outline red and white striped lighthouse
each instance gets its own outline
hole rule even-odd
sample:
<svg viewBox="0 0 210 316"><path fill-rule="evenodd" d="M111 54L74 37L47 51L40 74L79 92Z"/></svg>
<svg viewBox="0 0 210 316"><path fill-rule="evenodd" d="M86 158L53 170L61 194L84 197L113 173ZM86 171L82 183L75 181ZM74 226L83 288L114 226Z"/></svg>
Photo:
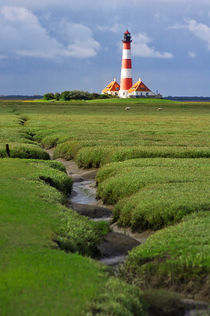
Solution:
<svg viewBox="0 0 210 316"><path fill-rule="evenodd" d="M125 98L128 96L128 91L132 86L132 71L131 52L131 44L132 40L131 39L131 35L129 31L128 30L124 33L123 46L122 62L121 75L121 79L119 95L120 97Z"/></svg>

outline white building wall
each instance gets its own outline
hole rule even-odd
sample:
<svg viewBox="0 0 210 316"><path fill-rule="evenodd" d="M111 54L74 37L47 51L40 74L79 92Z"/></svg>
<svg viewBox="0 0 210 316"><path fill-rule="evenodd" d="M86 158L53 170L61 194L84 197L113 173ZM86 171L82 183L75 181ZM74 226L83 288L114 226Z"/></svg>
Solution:
<svg viewBox="0 0 210 316"><path fill-rule="evenodd" d="M146 92L144 91L140 92L142 91L133 91L133 92L129 94L129 96L133 96L135 97L142 96L146 96L144 97L149 96L155 96L155 94L151 91Z"/></svg>
<svg viewBox="0 0 210 316"><path fill-rule="evenodd" d="M119 93L119 97L122 98L126 98L130 95L128 95L128 91L126 90L120 90Z"/></svg>

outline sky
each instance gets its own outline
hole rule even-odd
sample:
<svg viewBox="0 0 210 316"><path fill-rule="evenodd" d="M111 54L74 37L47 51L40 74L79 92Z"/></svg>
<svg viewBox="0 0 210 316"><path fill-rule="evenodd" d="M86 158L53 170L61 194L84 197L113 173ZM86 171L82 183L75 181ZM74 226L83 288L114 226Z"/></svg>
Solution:
<svg viewBox="0 0 210 316"><path fill-rule="evenodd" d="M158 91L165 96L210 96L210 0L88 0L0 0L0 95L17 94L35 95L50 92L61 92L65 90L83 90L93 92L100 92L114 77L120 82L123 34L127 29L131 32L132 40L132 49L133 81L136 82L140 78L154 92Z"/></svg>

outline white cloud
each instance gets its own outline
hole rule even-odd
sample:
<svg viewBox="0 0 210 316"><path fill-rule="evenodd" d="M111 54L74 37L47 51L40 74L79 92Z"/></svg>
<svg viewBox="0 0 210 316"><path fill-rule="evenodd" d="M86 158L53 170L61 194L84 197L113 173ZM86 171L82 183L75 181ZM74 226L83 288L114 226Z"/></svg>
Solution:
<svg viewBox="0 0 210 316"><path fill-rule="evenodd" d="M173 54L168 52L162 52L162 53L156 50L152 47L150 47L151 39L144 33L138 33L138 34L133 36L133 41L132 54L135 56L143 57L158 58L168 59L173 58Z"/></svg>
<svg viewBox="0 0 210 316"><path fill-rule="evenodd" d="M60 57L64 57L87 58L95 56L100 46L98 42L94 40L91 30L87 27L80 24L72 24L68 23L69 31L71 27L71 32L66 30L66 42L65 44L49 34L48 30L41 25L37 17L28 9L21 7L16 7L3 7L0 11L0 38L1 46L0 50L1 53L7 52L21 56L39 57L40 58L52 59ZM5 49L1 52L1 48ZM74 34L74 36L70 35Z"/></svg>
<svg viewBox="0 0 210 316"><path fill-rule="evenodd" d="M58 26L57 31L58 37L61 39L65 42L67 46L66 55L70 57L85 58L86 56L90 57L94 57L97 53L100 48L100 44L95 40L94 40L92 32L88 27L80 24L72 23L69 22L65 20L62 20Z"/></svg>
<svg viewBox="0 0 210 316"><path fill-rule="evenodd" d="M23 7L18 7L12 6L14 7L4 7L1 9L1 13L4 18L9 21L16 22L21 21L26 22L26 21L37 24L37 20L33 13Z"/></svg>
<svg viewBox="0 0 210 316"><path fill-rule="evenodd" d="M170 27L172 29L179 29L181 28L186 29L192 33L195 36L206 43L207 45L208 50L210 50L210 27L207 25L202 23L198 23L196 20L192 19L188 20L185 20L185 24L177 24Z"/></svg>
<svg viewBox="0 0 210 316"><path fill-rule="evenodd" d="M188 55L190 58L195 58L197 55L195 52L191 51L190 52L189 50Z"/></svg>
<svg viewBox="0 0 210 316"><path fill-rule="evenodd" d="M97 25L97 29L100 31L110 31L114 33L121 33L125 31L128 27L125 26L125 25L118 23L116 23L110 26L107 26Z"/></svg>
<svg viewBox="0 0 210 316"><path fill-rule="evenodd" d="M152 47L150 47L151 39L144 33L137 33L139 34L135 34L131 37L133 38L132 50L132 54L135 56L143 57L158 58L168 59L173 58L173 54L168 52L164 52L162 53L156 50ZM98 25L97 28L100 31L110 31L114 33L119 33L126 30L126 29L125 25L116 23L114 25L110 26L102 26ZM122 46L119 42L120 47L120 50Z"/></svg>
<svg viewBox="0 0 210 316"><path fill-rule="evenodd" d="M81 58L94 57L100 47L99 43L93 40L89 40L91 41L85 43L81 41L76 41L72 44L67 46L66 56L73 57Z"/></svg>

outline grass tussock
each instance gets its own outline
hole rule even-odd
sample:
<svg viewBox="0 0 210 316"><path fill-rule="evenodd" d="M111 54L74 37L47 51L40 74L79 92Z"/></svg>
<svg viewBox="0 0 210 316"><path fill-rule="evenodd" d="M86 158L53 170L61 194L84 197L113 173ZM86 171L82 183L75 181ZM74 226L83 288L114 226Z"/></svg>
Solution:
<svg viewBox="0 0 210 316"><path fill-rule="evenodd" d="M125 197L127 197L150 185L156 184L175 183L179 183L181 188L181 183L192 182L190 183L196 182L209 181L209 173L210 165L206 159L192 160L190 165L189 159L185 164L182 159L166 160L157 160L155 164L155 159L153 159L150 164L149 160L140 159L140 163L136 165L136 160L133 161L133 165L126 162L121 164L118 166L114 165L113 170L111 165L106 166L99 171L97 176L98 186L98 194L102 199L108 203L113 204ZM141 163L146 165L141 167ZM116 172L114 169L116 166Z"/></svg>
<svg viewBox="0 0 210 316"><path fill-rule="evenodd" d="M142 169L148 168L152 168L156 167L157 168L183 169L187 169L192 168L192 170L199 169L208 168L209 164L209 159L167 159L157 158L153 159L147 158L142 159L133 159L121 162L110 163L103 167L98 171L96 180L99 184L108 178L113 177L121 173L127 172L137 168Z"/></svg>
<svg viewBox="0 0 210 316"><path fill-rule="evenodd" d="M180 222L183 217L191 213L196 213L204 211L210 211L210 183L200 182L195 183L189 182L187 183L163 184L159 185L149 186L133 195L128 199L122 199L117 204L114 211L114 218L120 226L127 227L131 227L132 230L141 232L147 230L157 230L169 225L170 225Z"/></svg>
<svg viewBox="0 0 210 316"><path fill-rule="evenodd" d="M102 199L108 203L113 204L117 203L114 210L114 219L120 225L124 227L131 227L133 231L158 230L165 226L174 224L180 221L186 215L194 212L209 211L210 207L209 201L210 199L210 176L209 178L210 165L208 159L172 159L155 158L151 159L136 159L123 162L107 164L99 170L97 174L98 194Z"/></svg>
<svg viewBox="0 0 210 316"><path fill-rule="evenodd" d="M98 252L97 247L101 241L107 234L109 230L109 224L102 222L95 222L97 223L91 221L87 218L79 215L71 210L67 210L61 213L61 224L58 229L56 239L55 239L58 244L60 248L68 252L79 253L83 255L90 256L96 255Z"/></svg>
<svg viewBox="0 0 210 316"><path fill-rule="evenodd" d="M94 147L84 147L78 151L78 152L75 158L76 158L76 161L79 167L90 168L99 168L101 165L103 160L104 161L105 161L107 156L110 155L110 148L108 147L100 146L96 146Z"/></svg>
<svg viewBox="0 0 210 316"><path fill-rule="evenodd" d="M87 255L91 256L97 253L97 246L105 235L109 232L109 228L107 223L99 222L92 222L87 218L79 215L72 210L68 209L64 205L62 209L62 206L59 213L60 223L56 229L56 234L54 239L58 244L60 248L68 252L77 252L83 255ZM44 161L38 162L29 160L25 162L36 169L32 172L28 178L34 181L40 181L40 180L63 193L65 193L60 202L65 204L65 196L71 192L72 186L72 179L66 174L65 169L61 163L54 161Z"/></svg>
<svg viewBox="0 0 210 316"><path fill-rule="evenodd" d="M37 145L33 144L19 143L9 143L9 148L10 154L9 154L11 158L17 158L36 159L41 159L45 160L50 159L49 155L47 154L45 150ZM6 151L6 144L0 144L0 158L8 157L8 155Z"/></svg>
<svg viewBox="0 0 210 316"><path fill-rule="evenodd" d="M206 147L207 148L201 148L179 147L160 147L156 146L152 147L135 147L137 146L117 148L119 147L112 148L101 146L96 146L94 147L86 147L79 150L76 156L76 160L79 167L91 168L92 167L98 167L102 166L107 163L113 162L124 161L129 159L140 158L156 158L160 157L165 158L210 158L210 149Z"/></svg>
<svg viewBox="0 0 210 316"><path fill-rule="evenodd" d="M143 288L158 287L163 287L172 289L180 293L191 294L193 298L205 297L209 297L210 247L209 233L210 217L210 212L203 212L196 214L192 214L184 218L182 222L159 231L150 237L145 244L139 246L130 252L125 264L125 275L129 278L133 280Z"/></svg>
<svg viewBox="0 0 210 316"><path fill-rule="evenodd" d="M54 158L62 157L63 158L67 160L69 160L73 159L76 155L78 151L81 147L82 145L80 143L73 141L69 141L58 145L55 150L54 153Z"/></svg>
<svg viewBox="0 0 210 316"><path fill-rule="evenodd" d="M104 291L89 307L91 311L84 314L87 316L97 315L110 316L108 315L119 316L123 315L130 316L146 316L147 312L144 309L142 298L140 290L136 287L129 285L122 281L114 278L110 278L108 282L107 282L105 286Z"/></svg>

